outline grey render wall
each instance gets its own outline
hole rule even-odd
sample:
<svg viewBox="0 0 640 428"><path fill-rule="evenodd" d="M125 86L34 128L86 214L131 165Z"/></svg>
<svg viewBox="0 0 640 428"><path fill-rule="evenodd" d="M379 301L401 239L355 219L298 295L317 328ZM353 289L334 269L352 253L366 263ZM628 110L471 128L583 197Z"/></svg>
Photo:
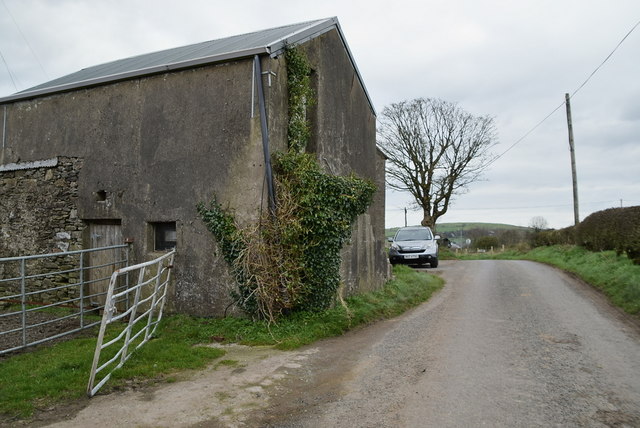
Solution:
<svg viewBox="0 0 640 428"><path fill-rule="evenodd" d="M350 243L343 250L341 271L346 295L380 288L389 277L390 270L385 249L384 219L385 215L385 183L384 158L376 147L376 118L340 38L335 30L316 38L304 45L314 72L313 77L317 94L317 101L311 120L313 128L310 150L315 152L320 163L327 172L338 175L347 175L353 172L359 176L369 179L378 186L374 201L368 212L357 219Z"/></svg>
<svg viewBox="0 0 640 428"><path fill-rule="evenodd" d="M211 234L206 229L196 211L196 204L215 198L234 212L241 225L255 224L261 212L266 211L264 164L257 100L252 94L252 58L221 64L145 77L18 102L6 105L6 126L0 163L35 161L60 156L81 159L75 210L84 223L119 219L124 237L133 240L133 262L140 262L155 256L149 223L176 221L178 249L170 301L173 310L196 315L217 316L224 314L231 301L229 295L235 284ZM384 164L375 147L375 119L337 32L333 30L304 44L315 71L318 102L312 113L314 133L311 148L328 172L341 175L353 172L376 181L379 187L373 208L358 219L350 245L344 250L342 272L347 294L380 286L388 276L388 265L384 251ZM272 72L271 86L264 77L271 151L286 150L287 105L285 57L262 58L262 70ZM252 100L255 114L251 117Z"/></svg>
<svg viewBox="0 0 640 428"><path fill-rule="evenodd" d="M217 195L219 201L236 212L241 223L255 222L260 210L264 168L258 115L251 117L252 59L132 80L7 105L6 135L2 158L4 163L45 159L56 156L76 157L84 160L79 179L77 208L79 218L87 222L110 219L121 221L123 236L134 240L134 261L142 261L154 256L148 222L176 221L178 244L174 289L170 300L174 310L201 315L220 315L229 303L229 289L235 285L224 261L217 254L216 244L196 213L196 205ZM98 192L104 192L105 200L99 201Z"/></svg>

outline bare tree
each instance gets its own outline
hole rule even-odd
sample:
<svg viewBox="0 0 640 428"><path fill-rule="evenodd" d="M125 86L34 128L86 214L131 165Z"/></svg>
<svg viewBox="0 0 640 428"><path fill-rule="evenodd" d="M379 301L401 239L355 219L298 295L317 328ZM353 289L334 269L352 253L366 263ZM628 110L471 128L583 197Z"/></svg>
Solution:
<svg viewBox="0 0 640 428"><path fill-rule="evenodd" d="M535 232L538 232L542 230L548 229L548 223L546 219L544 217L540 216L535 216L531 218L529 225L530 228L534 229Z"/></svg>
<svg viewBox="0 0 640 428"><path fill-rule="evenodd" d="M479 180L481 174L493 159L488 150L496 144L496 132L493 118L486 116L473 116L454 104L443 100L418 98L414 100L392 104L384 108L379 120L378 135L378 144L387 156L387 184L392 189L409 192L414 198L416 203L423 211L422 225L434 227L437 219L446 213L454 196L465 191L469 184Z"/></svg>

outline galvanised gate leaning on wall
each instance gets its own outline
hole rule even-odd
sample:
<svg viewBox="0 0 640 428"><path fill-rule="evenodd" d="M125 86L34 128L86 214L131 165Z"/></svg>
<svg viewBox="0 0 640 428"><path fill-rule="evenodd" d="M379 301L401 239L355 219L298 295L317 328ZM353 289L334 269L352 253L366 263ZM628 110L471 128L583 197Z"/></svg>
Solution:
<svg viewBox="0 0 640 428"><path fill-rule="evenodd" d="M121 367L129 358L135 350L141 347L152 338L162 318L175 255L175 249L153 260L117 270L113 273L108 288L102 321L99 332L87 390L87 396L91 397L109 380L113 371ZM131 273L134 281L130 287L118 292L118 283L121 278L128 278ZM119 333L114 333L107 340L106 331L107 325L120 321ZM131 302L130 307L124 311L119 311L118 306L123 299Z"/></svg>
<svg viewBox="0 0 640 428"><path fill-rule="evenodd" d="M112 271L129 266L128 245L117 245L107 247L20 257L0 258L0 354L11 352L77 332L100 324L100 314L103 309L108 286ZM123 277L117 285L117 291L128 288L128 277ZM130 306L126 295L118 304L125 310Z"/></svg>

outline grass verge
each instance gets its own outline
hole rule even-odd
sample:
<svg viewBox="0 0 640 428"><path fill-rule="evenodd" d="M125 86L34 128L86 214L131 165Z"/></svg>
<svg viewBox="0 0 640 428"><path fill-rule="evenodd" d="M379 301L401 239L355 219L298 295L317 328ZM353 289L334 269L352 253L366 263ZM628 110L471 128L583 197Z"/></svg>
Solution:
<svg viewBox="0 0 640 428"><path fill-rule="evenodd" d="M550 246L548 247L538 247L525 253L514 251L509 251L491 255L487 253L475 255L463 256L464 259L523 259L536 261L552 265L574 274L586 282L601 290L613 304L621 308L629 314L640 315L640 265L634 265L626 255L616 255L614 251L592 252L578 246Z"/></svg>
<svg viewBox="0 0 640 428"><path fill-rule="evenodd" d="M272 345L283 350L294 349L320 339L339 335L354 327L378 320L395 316L427 300L434 292L442 287L443 282L441 278L425 274L404 266L395 266L394 271L395 279L388 282L384 288L378 291L345 299L346 306L339 305L321 313L305 312L296 313L272 325L262 322L252 322L248 320L236 318L214 319L200 319L183 316L172 316L164 325L163 332L178 332L182 335L187 336L195 343L208 343L215 339L225 342L233 342L248 345Z"/></svg>
<svg viewBox="0 0 640 428"><path fill-rule="evenodd" d="M281 349L293 349L323 338L339 335L352 328L378 320L395 316L425 301L444 284L441 278L418 272L404 266L394 267L395 278L379 291L346 299L345 306L339 305L322 313L297 313L273 325L236 318L214 319L197 318L180 315L165 317L156 338L134 353L123 367L115 371L112 378L100 392L104 393L135 383L145 383L161 380L172 381L171 374L181 370L202 368L225 353L219 349L194 345L221 341L227 343L235 342L250 345L274 345ZM96 338L78 338L0 360L0 413L6 420L29 418L37 409L47 409L60 403L84 397L95 346ZM230 365L230 361L221 360L219 365Z"/></svg>

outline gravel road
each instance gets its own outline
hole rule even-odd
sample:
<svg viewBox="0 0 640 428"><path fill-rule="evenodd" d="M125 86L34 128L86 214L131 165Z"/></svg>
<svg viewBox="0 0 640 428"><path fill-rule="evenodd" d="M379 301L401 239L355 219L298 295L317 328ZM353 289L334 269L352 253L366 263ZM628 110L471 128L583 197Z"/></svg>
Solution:
<svg viewBox="0 0 640 428"><path fill-rule="evenodd" d="M84 404L85 408L44 414L33 424L75 428L91 425L158 427L472 427L640 427L640 331L637 324L610 307L597 292L555 269L527 261L443 261L435 272L443 276L448 284L427 303L398 318L369 326L291 353L265 349L230 349L227 358L238 361L238 367L214 367L185 376L184 380L151 388L96 397Z"/></svg>
<svg viewBox="0 0 640 428"><path fill-rule="evenodd" d="M640 427L640 335L634 325L625 323L619 313L609 307L597 293L555 269L527 261L466 261L442 263L440 271L447 282L446 287L427 304L396 320L324 344L308 363L304 388L292 387L293 394L284 392L272 402L273 413L253 422L254 426L293 427L463 427L479 426L502 427L578 427Z"/></svg>

